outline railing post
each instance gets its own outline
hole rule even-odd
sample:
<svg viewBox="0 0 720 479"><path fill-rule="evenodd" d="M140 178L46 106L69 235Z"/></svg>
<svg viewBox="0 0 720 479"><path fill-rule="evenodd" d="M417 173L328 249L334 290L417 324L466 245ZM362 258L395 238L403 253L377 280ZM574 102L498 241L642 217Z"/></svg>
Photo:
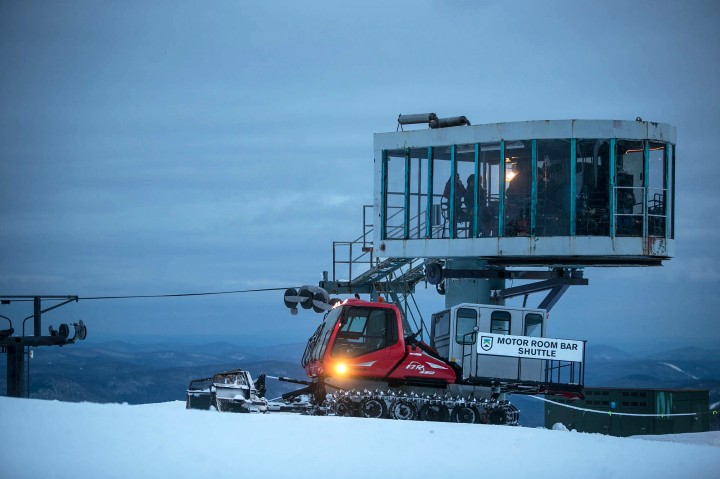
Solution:
<svg viewBox="0 0 720 479"><path fill-rule="evenodd" d="M336 281L336 243L337 242L333 241L332 258L332 266L333 264L332 270L333 274L332 277L333 281Z"/></svg>
<svg viewBox="0 0 720 479"><path fill-rule="evenodd" d="M428 147L427 152L428 159L427 168L427 190L426 213L426 225L425 238L431 238L434 219L433 216L433 200L434 196L433 187L433 147Z"/></svg>

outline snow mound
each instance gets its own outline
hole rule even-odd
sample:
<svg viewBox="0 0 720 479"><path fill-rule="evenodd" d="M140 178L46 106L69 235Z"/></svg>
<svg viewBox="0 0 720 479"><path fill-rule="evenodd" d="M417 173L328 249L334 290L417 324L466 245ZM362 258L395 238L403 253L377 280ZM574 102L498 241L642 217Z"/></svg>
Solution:
<svg viewBox="0 0 720 479"><path fill-rule="evenodd" d="M616 477L712 477L720 467L720 453L716 434L704 433L685 443L641 440L580 433L570 434L535 428L305 416L282 414L234 414L209 411L185 410L183 402L132 406L116 404L69 403L26 399L0 398L0 423L4 431L12 431L13 442L6 440L0 450L3 477L29 478L50 477L74 479L171 477L178 478L246 477L343 478L393 477L398 478L475 476L512 477L535 475L565 477L581 475L586 479Z"/></svg>
<svg viewBox="0 0 720 479"><path fill-rule="evenodd" d="M557 431L570 431L563 423L559 422L557 423L556 423L552 426L552 430Z"/></svg>

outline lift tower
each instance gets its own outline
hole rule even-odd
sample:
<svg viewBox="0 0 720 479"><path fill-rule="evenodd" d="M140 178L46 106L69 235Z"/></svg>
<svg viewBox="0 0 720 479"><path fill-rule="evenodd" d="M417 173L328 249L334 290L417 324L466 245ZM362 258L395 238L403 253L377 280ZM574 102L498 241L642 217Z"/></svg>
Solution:
<svg viewBox="0 0 720 479"><path fill-rule="evenodd" d="M17 334L11 319L1 314L0 317L8 321L10 327L6 329L0 329L0 352L7 353L7 397L26 397L28 392L25 387L25 377L27 373L29 381L29 369L26 369L25 360L29 348L43 346L62 346L73 343L77 340L85 340L88 330L81 319L77 323L73 323L74 333L71 337L69 324L61 323L57 330L52 326L48 326L49 335L42 335L42 315L50 311L72 302L78 302L78 296L42 295L7 295L0 297L0 304L7 305L13 302L32 303L33 307L33 313L22 320L21 328L21 334ZM25 321L33 319L32 335L25 335ZM51 306L43 309L43 301L56 302Z"/></svg>

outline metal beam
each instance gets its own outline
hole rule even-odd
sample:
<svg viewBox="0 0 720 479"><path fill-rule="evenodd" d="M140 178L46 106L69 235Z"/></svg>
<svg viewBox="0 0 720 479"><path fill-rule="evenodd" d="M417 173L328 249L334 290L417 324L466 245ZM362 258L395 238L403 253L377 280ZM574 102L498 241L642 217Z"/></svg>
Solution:
<svg viewBox="0 0 720 479"><path fill-rule="evenodd" d="M509 298L529 294L559 287L568 287L572 285L587 285L589 280L582 278L556 278L518 286L494 291L493 296L497 298Z"/></svg>
<svg viewBox="0 0 720 479"><path fill-rule="evenodd" d="M582 278L582 271L555 268L555 269L545 271L531 270L510 270L488 269L477 270L467 269L459 269L443 268L441 272L441 279L447 278L454 279L466 278L477 279L525 279L529 280L542 279L567 278Z"/></svg>
<svg viewBox="0 0 720 479"><path fill-rule="evenodd" d="M570 285L565 285L563 286L559 286L552 288L548 294L538 306L541 309L545 309L546 311L550 311L561 297L566 292Z"/></svg>

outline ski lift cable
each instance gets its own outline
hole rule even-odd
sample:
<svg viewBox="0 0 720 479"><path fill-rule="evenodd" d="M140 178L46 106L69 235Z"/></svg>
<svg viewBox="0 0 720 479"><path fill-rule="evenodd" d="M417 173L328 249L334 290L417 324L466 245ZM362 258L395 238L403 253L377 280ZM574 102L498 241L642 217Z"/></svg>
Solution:
<svg viewBox="0 0 720 479"><path fill-rule="evenodd" d="M275 288L264 288L226 291L202 292L167 294L145 295L130 295L108 296L83 296L76 298L79 300L101 300L124 299L157 298L168 298L189 297L204 296L219 295L236 294L273 291L283 291L289 289L288 287L277 287Z"/></svg>

